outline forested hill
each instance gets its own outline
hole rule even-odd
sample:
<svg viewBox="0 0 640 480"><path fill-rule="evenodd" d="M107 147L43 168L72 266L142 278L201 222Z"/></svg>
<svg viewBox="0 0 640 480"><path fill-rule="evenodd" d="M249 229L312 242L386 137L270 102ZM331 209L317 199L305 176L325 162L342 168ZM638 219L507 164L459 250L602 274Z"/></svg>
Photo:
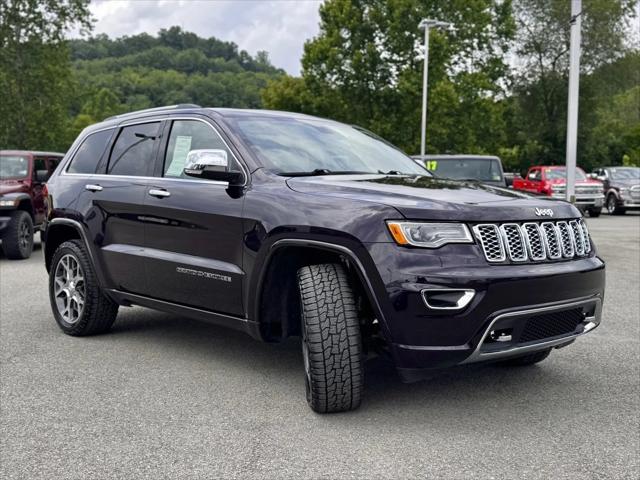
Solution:
<svg viewBox="0 0 640 480"><path fill-rule="evenodd" d="M73 123L72 136L85 126L117 113L151 107L181 103L195 103L205 106L226 106L255 108L261 106L260 93L269 80L282 76L285 72L271 65L267 52L259 52L253 57L233 43L222 41L216 38L202 38L176 26L161 30L157 36L142 34L112 39L105 35L100 35L87 39L79 39L68 41L76 87L76 94L72 106Z"/></svg>

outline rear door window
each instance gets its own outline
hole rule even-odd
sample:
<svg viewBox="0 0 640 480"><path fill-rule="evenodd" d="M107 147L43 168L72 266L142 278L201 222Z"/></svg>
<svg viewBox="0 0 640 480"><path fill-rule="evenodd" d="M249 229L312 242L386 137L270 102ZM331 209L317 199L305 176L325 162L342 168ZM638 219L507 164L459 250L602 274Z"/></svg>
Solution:
<svg viewBox="0 0 640 480"><path fill-rule="evenodd" d="M110 156L107 168L107 174L129 176L150 176L153 169L153 164L156 142L159 132L160 122L154 122L127 126L122 128L114 145Z"/></svg>
<svg viewBox="0 0 640 480"><path fill-rule="evenodd" d="M77 150L68 167L66 172L78 174L92 174L96 173L98 165L105 152L105 151L114 129L108 129L88 135Z"/></svg>

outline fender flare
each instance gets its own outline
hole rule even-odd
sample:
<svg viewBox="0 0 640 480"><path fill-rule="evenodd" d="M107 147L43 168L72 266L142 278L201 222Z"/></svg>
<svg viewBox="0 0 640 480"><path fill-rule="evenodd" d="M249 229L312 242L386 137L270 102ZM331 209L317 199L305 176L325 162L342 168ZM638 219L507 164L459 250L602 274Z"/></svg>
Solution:
<svg viewBox="0 0 640 480"><path fill-rule="evenodd" d="M45 244L45 250L48 235L51 229L56 227L58 225L70 226L77 231L84 244L89 256L92 265L96 274L97 279L100 286L104 285L104 280L102 277L102 272L95 266L97 265L93 249L92 249L88 238L86 232L81 223L75 220L67 218L54 218L46 222L46 228L43 230L44 234L43 240Z"/></svg>

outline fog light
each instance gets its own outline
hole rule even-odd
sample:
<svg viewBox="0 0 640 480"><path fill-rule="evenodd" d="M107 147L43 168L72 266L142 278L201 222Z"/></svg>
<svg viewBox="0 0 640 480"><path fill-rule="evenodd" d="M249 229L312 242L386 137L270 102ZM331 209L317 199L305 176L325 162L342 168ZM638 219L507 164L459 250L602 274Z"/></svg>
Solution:
<svg viewBox="0 0 640 480"><path fill-rule="evenodd" d="M471 302L475 295L475 291L468 289L425 289L421 291L423 299L427 307L434 310L460 310L466 307Z"/></svg>

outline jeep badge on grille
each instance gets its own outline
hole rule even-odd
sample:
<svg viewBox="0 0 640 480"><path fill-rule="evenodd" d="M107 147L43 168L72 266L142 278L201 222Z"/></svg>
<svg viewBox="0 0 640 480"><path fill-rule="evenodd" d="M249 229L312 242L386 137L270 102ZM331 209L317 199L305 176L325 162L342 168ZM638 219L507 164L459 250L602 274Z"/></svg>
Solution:
<svg viewBox="0 0 640 480"><path fill-rule="evenodd" d="M549 208L545 209L537 208L535 210L535 214L538 216L545 216L552 217L554 214L553 210Z"/></svg>

